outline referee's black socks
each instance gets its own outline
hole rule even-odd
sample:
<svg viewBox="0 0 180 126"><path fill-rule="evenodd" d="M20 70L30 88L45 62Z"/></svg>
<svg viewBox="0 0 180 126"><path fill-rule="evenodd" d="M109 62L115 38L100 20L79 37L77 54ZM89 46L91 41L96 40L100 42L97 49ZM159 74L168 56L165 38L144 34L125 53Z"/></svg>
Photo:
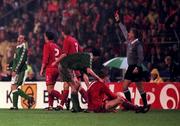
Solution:
<svg viewBox="0 0 180 126"><path fill-rule="evenodd" d="M131 101L131 95L129 90L128 89L123 91L126 98L130 103Z"/></svg>
<svg viewBox="0 0 180 126"><path fill-rule="evenodd" d="M144 106L147 106L147 103L146 92L142 92L141 94L140 92Z"/></svg>

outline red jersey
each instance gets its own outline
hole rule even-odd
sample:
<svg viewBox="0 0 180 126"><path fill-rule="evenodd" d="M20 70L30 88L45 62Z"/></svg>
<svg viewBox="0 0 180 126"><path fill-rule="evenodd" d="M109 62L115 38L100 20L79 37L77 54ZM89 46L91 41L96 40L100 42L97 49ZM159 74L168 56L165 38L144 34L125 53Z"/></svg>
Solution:
<svg viewBox="0 0 180 126"><path fill-rule="evenodd" d="M68 36L64 39L63 44L63 53L66 53L67 55L72 54L79 52L81 52L82 49L80 47L78 42L74 37Z"/></svg>
<svg viewBox="0 0 180 126"><path fill-rule="evenodd" d="M56 59L57 58L60 56L61 52L60 48L53 42L51 41L48 42L44 44L43 52L43 56L42 63L45 64L46 69L47 68L58 68L58 65L53 66L51 65Z"/></svg>
<svg viewBox="0 0 180 126"><path fill-rule="evenodd" d="M117 96L111 91L110 90L105 84L97 81L93 82L92 82L87 91L88 97L88 109L91 111L97 111L95 112L101 111L104 106L105 102L104 104L104 100L107 98L109 100L111 100L117 98Z"/></svg>

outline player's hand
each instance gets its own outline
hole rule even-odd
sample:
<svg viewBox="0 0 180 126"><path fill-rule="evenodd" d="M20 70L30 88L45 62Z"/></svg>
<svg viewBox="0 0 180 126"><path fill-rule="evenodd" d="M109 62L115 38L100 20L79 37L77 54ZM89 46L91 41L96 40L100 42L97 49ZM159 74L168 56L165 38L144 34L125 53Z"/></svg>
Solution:
<svg viewBox="0 0 180 126"><path fill-rule="evenodd" d="M73 77L73 81L75 84L79 83L78 79L76 78L78 77Z"/></svg>
<svg viewBox="0 0 180 126"><path fill-rule="evenodd" d="M13 71L12 73L12 77L15 77L16 76L16 72Z"/></svg>
<svg viewBox="0 0 180 126"><path fill-rule="evenodd" d="M54 66L58 63L55 61L50 65Z"/></svg>
<svg viewBox="0 0 180 126"><path fill-rule="evenodd" d="M133 71L134 74L137 74L139 72L138 67L135 67Z"/></svg>
<svg viewBox="0 0 180 126"><path fill-rule="evenodd" d="M98 80L99 82L104 83L104 80L100 78L98 78Z"/></svg>
<svg viewBox="0 0 180 126"><path fill-rule="evenodd" d="M42 68L40 71L40 76L43 76L43 72L44 72Z"/></svg>
<svg viewBox="0 0 180 126"><path fill-rule="evenodd" d="M116 22L119 22L120 18L119 15L118 10L117 10L114 15Z"/></svg>

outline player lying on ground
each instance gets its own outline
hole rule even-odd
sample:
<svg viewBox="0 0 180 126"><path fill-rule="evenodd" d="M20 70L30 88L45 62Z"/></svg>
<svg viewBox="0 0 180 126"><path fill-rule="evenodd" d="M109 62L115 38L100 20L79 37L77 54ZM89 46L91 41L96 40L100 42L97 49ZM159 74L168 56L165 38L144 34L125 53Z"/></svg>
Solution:
<svg viewBox="0 0 180 126"><path fill-rule="evenodd" d="M88 91L87 89L88 99L88 108L87 112L98 112L96 113L103 112L110 112L114 111L117 106L120 105L124 107L124 108L128 110L132 110L136 112L137 113L147 113L145 112L149 111L150 107L147 108L149 109L144 109L144 107L138 106L133 104L127 100L125 99L121 96L115 94L106 86L104 82L96 81L94 81L88 85ZM105 78L105 76L102 72L99 76L102 78Z"/></svg>

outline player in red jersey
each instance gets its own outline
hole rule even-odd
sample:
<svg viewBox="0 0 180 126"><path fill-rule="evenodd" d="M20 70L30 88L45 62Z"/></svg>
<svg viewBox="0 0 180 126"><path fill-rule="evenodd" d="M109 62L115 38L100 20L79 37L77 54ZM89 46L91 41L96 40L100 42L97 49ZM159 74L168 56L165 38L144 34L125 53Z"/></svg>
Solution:
<svg viewBox="0 0 180 126"><path fill-rule="evenodd" d="M54 43L54 34L51 32L46 32L44 35L45 42L43 50L43 53L42 64L40 72L40 76L43 76L44 70L46 70L46 83L48 94L48 101L49 105L48 110L52 110L53 108L53 102L55 96L58 99L62 99L62 95L57 91L54 88L56 81L59 75L58 65L52 65L52 63L56 61L57 57L60 56L61 52L60 48Z"/></svg>
<svg viewBox="0 0 180 126"><path fill-rule="evenodd" d="M107 112L112 112L114 108L118 105L120 105L124 107L124 108L128 110L132 110L136 112L137 113L141 112L142 113L146 113L151 108L145 109L144 108L133 104L128 101L122 97L113 93L104 83L97 81L95 81L90 84L89 84L87 92L88 96L88 112ZM103 79L105 77L103 73L100 75L99 76Z"/></svg>
<svg viewBox="0 0 180 126"><path fill-rule="evenodd" d="M77 80L72 82L71 79L71 75L68 73L72 73L68 71L67 68L63 67L61 69L62 77L64 82L64 86L63 95L61 102L61 106L63 106L67 101L68 96L69 92L69 86L71 86L71 97L72 101L75 101L79 107L79 111L80 109L78 98L78 90L86 101L87 99L86 92L80 85L80 83L77 83ZM63 29L65 30L61 33L64 39L63 44L62 54L61 55L52 65L58 64L58 62L61 62L64 58L82 51L82 50L79 45L78 41L73 37L69 35L70 33L69 29L67 28L68 29ZM72 70L73 77L74 76L78 76L80 75L79 71ZM72 63L73 65L73 62Z"/></svg>

